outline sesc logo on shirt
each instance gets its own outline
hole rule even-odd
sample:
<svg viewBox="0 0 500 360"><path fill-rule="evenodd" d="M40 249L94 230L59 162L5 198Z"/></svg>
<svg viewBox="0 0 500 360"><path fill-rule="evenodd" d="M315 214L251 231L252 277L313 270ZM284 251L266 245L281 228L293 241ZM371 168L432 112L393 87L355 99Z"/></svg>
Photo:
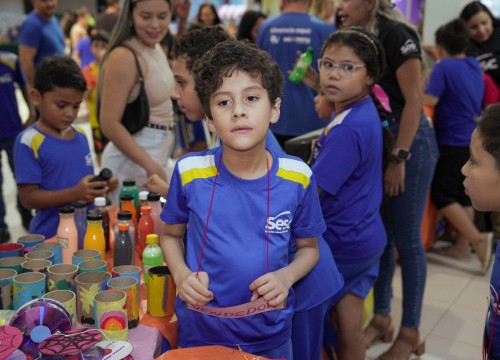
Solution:
<svg viewBox="0 0 500 360"><path fill-rule="evenodd" d="M292 215L290 211L285 211L275 216L271 216L267 219L266 226L266 231L270 233L279 234L289 232L292 220Z"/></svg>

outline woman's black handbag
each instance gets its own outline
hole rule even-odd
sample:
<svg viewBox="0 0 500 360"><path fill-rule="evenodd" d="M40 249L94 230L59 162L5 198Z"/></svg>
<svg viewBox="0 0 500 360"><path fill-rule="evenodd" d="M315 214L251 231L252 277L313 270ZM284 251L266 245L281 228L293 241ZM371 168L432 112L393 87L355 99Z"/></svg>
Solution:
<svg viewBox="0 0 500 360"><path fill-rule="evenodd" d="M121 122L124 126L131 134L135 134L144 128L148 124L149 118L149 105L147 95L145 90L144 79L140 65L140 64L134 51L127 47L132 53L135 61L139 79L140 85L140 91L138 97L132 102L127 104L122 118Z"/></svg>

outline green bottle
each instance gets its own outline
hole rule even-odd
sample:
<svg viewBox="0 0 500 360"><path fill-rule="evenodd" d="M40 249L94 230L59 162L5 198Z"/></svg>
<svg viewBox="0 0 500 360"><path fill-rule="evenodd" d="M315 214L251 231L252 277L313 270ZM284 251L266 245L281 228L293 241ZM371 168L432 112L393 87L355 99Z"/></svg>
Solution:
<svg viewBox="0 0 500 360"><path fill-rule="evenodd" d="M121 209L121 199L122 195L127 195L129 194L133 196L134 200L134 206L137 212L139 204L139 192L137 187L136 186L136 181L133 179L129 178L122 180L122 188L119 195L120 200L119 204Z"/></svg>
<svg viewBox="0 0 500 360"><path fill-rule="evenodd" d="M159 266L163 266L163 254L158 244L158 235L154 234L150 234L146 236L146 240L147 244L142 254L143 266L143 277L146 284L148 283L148 275L147 277L148 272L151 267Z"/></svg>
<svg viewBox="0 0 500 360"><path fill-rule="evenodd" d="M307 51L300 56L296 62L294 67L288 78L291 82L297 84L301 83L302 79L308 68L312 64L313 60L313 53L314 51L312 47L308 47Z"/></svg>

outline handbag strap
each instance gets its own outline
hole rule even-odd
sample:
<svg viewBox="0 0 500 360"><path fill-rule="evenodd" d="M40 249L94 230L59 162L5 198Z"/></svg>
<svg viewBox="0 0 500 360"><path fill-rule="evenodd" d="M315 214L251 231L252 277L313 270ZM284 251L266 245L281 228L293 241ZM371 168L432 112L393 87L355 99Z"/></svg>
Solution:
<svg viewBox="0 0 500 360"><path fill-rule="evenodd" d="M135 62L138 74L139 80L142 83L144 83L144 79L141 67L137 57L134 50L128 46L122 44L121 46L130 50L133 55Z"/></svg>

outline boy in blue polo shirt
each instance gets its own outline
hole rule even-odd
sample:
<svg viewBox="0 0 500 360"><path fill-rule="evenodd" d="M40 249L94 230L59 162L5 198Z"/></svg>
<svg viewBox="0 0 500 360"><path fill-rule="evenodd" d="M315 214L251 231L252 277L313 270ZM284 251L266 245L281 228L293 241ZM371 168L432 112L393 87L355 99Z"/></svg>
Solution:
<svg viewBox="0 0 500 360"><path fill-rule="evenodd" d="M4 51L0 51L0 109L2 109L2 116L0 116L0 154L2 150L6 152L9 165L14 174L14 167L13 148L16 137L23 129L23 123L19 114L18 104L16 98L14 83L18 85L29 110L29 117L25 126L29 126L34 121L35 113L29 93L29 86L20 65L18 57L16 54ZM2 186L3 180L0 173L0 243L7 242L10 238L10 234L5 219L5 208L2 191ZM27 231L32 217L30 210L24 208L18 198L17 203L17 207L22 219L23 226Z"/></svg>
<svg viewBox="0 0 500 360"><path fill-rule="evenodd" d="M209 128L220 136L223 145L213 149L186 155L177 162L171 182L167 202L161 216L165 224L161 247L180 293L175 304L179 325L179 346L184 347L218 344L232 347L238 344L246 351L271 358L292 358L291 338L291 323L294 305L292 285L306 275L318 261L317 237L325 228L316 191L315 181L308 166L296 158L266 149L266 136L270 124L278 120L280 103L279 94L283 79L278 65L270 61L269 56L252 45L234 40L227 40L217 45L194 64L195 88L206 115ZM261 307L253 306L253 301L263 301L268 311L252 315L247 314ZM293 259L289 259L289 245L294 242L298 248ZM189 227L184 255L183 240L187 223ZM238 307L229 312L227 307Z"/></svg>
<svg viewBox="0 0 500 360"><path fill-rule="evenodd" d="M31 93L34 104L38 107L40 114L38 121L18 135L14 148L14 158L19 196L26 207L37 210L30 226L30 233L41 234L48 238L55 236L59 220L59 207L80 200L92 203L95 197L104 196L106 192L117 185L116 176L107 182L103 181L90 182L94 172L91 155L87 139L83 130L72 126L87 88L85 80L77 64L70 58L55 56L43 59L36 72L34 86Z"/></svg>
<svg viewBox="0 0 500 360"><path fill-rule="evenodd" d="M481 264L481 273L486 273L491 257L492 233L480 233L474 224L474 214L470 200L466 195L463 188L464 177L460 171L461 167L469 158L469 145L472 133L476 127L475 119L480 115L484 88L484 82L479 62L473 57L467 57L465 53L469 37L467 27L463 20L456 19L438 28L435 34L437 56L440 60L433 68L424 96L424 104L436 107L435 118L436 132L440 153L431 188L431 199L443 215L457 230L457 237L454 245L443 247L438 250L440 254L458 259L466 259L470 257L469 243L474 247Z"/></svg>

